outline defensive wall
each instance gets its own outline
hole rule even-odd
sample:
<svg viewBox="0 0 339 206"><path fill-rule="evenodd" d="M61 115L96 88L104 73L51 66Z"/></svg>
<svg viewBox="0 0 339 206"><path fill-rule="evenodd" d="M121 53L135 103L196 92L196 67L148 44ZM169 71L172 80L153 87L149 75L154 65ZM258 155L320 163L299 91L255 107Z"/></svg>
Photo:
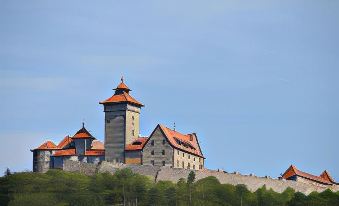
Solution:
<svg viewBox="0 0 339 206"><path fill-rule="evenodd" d="M223 171L218 171L206 169L195 171L197 181L198 180L210 176L214 176L223 184L228 184L235 185L242 184L246 185L249 190L253 192L265 185L267 189L272 189L272 190L280 193L289 187L296 191L301 192L307 195L314 191L321 192L329 188L330 189L335 192L339 191L339 185L324 187L326 186L319 186L311 184L281 179L275 179L268 177L259 177L252 175L243 175L236 173L227 173ZM115 164L104 161L97 165L86 163L78 162L67 160L64 163L63 170L73 172L79 172L88 175L92 175L98 173L103 173L108 172L113 174L116 171L120 169L127 168L131 169L133 172L150 177L153 181L171 181L176 183L181 178L187 178L187 177L191 170L175 168L140 165L133 165Z"/></svg>

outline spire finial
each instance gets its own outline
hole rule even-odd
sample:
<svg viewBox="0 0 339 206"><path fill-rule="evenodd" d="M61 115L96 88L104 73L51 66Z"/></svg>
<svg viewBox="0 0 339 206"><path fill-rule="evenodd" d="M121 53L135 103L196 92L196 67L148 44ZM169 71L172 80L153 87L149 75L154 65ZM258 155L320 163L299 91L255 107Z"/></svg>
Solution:
<svg viewBox="0 0 339 206"><path fill-rule="evenodd" d="M174 122L173 130L176 131L176 123Z"/></svg>
<svg viewBox="0 0 339 206"><path fill-rule="evenodd" d="M83 120L82 125L83 129L85 126L84 127L85 124Z"/></svg>
<svg viewBox="0 0 339 206"><path fill-rule="evenodd" d="M121 78L121 81L123 84L124 80L123 75Z"/></svg>

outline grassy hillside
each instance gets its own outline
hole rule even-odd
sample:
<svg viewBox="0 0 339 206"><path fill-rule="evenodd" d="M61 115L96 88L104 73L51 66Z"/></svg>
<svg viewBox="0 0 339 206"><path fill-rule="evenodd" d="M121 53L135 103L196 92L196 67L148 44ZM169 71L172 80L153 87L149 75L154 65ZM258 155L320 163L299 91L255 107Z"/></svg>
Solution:
<svg viewBox="0 0 339 206"><path fill-rule="evenodd" d="M155 183L146 177L132 173L130 170L126 169L117 172L113 175L107 173L88 176L76 173L71 173L58 170L52 170L44 174L26 172L7 175L0 178L0 205L4 206L8 205L13 206L43 206L47 205L70 206L123 205L132 206L137 205L141 206L145 205L172 206L212 206L216 205L233 206L302 206L339 206L339 193L334 193L328 190L321 193L312 193L307 196L289 189L280 194L275 192L264 187L251 194L244 185L233 186L226 184L220 184L218 180L214 177L209 177L196 181L194 173L190 174L187 180L182 179L176 184L169 182L161 182Z"/></svg>

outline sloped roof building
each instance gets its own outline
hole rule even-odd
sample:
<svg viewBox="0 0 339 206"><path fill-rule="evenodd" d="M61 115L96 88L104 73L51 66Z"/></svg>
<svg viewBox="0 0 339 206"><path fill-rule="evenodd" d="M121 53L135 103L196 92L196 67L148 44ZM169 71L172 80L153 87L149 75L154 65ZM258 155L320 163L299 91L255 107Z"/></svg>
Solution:
<svg viewBox="0 0 339 206"><path fill-rule="evenodd" d="M313 175L302 171L296 168L296 166L292 165L281 175L282 179L291 180L306 183L315 185L319 186L328 185L338 185L330 175L328 171L326 170L322 172L319 176Z"/></svg>
<svg viewBox="0 0 339 206"><path fill-rule="evenodd" d="M120 84L114 90L114 94L106 100L98 102L104 106L105 120L105 132L104 143L99 141L86 129L84 125L72 136L65 136L57 145L51 141L47 141L35 149L31 150L33 153L33 171L38 172L45 172L51 168L63 168L65 160L71 160L97 164L103 160L114 163L151 165L158 166L166 166L176 168L182 168L196 170L204 169L204 157L199 144L196 133L184 134L159 124L149 137L140 137L140 114L143 104L130 95L130 89L124 82L122 77Z"/></svg>

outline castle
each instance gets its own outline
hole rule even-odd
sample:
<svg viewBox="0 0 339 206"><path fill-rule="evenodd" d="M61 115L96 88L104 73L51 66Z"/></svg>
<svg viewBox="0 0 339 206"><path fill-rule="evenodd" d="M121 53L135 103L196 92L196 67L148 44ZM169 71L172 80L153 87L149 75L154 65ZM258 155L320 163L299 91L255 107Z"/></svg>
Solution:
<svg viewBox="0 0 339 206"><path fill-rule="evenodd" d="M45 172L52 168L55 169L63 169L64 161L70 160L88 163L97 164L103 161L111 162L115 164L149 165L158 166L166 166L174 168L182 168L196 170L200 170L204 168L204 164L205 158L200 147L196 133L187 134L183 134L175 130L159 124L155 128L149 137L139 137L140 125L140 115L142 104L130 95L130 90L124 82L122 77L120 84L115 89L113 96L99 103L104 106L105 118L105 133L104 144L96 139L85 127L84 123L81 129L72 136L67 136L57 145L51 141L47 141L35 149L31 150L33 153L33 172Z"/></svg>
<svg viewBox="0 0 339 206"><path fill-rule="evenodd" d="M33 172L45 172L52 168L55 169L64 169L69 167L69 160L80 163L90 163L95 166L104 161L111 164L119 165L140 165L170 168L178 168L199 171L203 173L205 158L200 147L196 133L187 134L183 134L175 130L159 124L155 128L148 138L139 136L140 126L140 115L141 109L144 105L130 95L130 90L124 82L122 77L120 84L115 89L114 95L99 103L104 106L105 118L105 143L99 141L86 129L84 123L81 129L72 136L67 136L57 145L51 141L47 141L35 149L31 150L33 153ZM326 188L338 185L326 170L319 176L314 175L298 170L295 166L291 165L279 179L284 180L291 180L297 182L310 184L317 187ZM67 161L68 166L64 167ZM208 170L205 170L208 174Z"/></svg>

